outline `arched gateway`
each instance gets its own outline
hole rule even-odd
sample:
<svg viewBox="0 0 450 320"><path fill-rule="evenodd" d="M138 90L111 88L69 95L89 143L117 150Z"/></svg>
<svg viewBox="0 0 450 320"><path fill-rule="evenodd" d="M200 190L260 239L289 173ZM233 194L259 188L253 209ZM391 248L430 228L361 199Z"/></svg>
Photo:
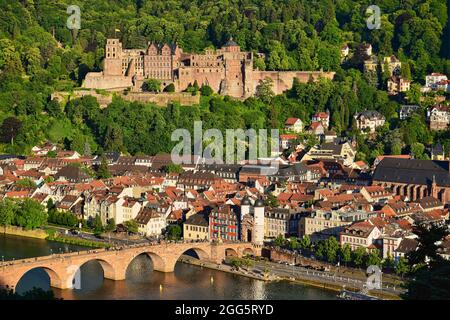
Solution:
<svg viewBox="0 0 450 320"><path fill-rule="evenodd" d="M233 255L241 257L251 252L255 255L261 255L261 247L256 246L249 243L213 243L206 242L202 243L166 243L155 245L146 245L126 247L119 250L112 250L100 249L74 253L60 254L28 259L18 260L11 262L5 262L0 265L0 286L7 286L14 289L22 277L28 272L37 268L41 268L45 270L50 278L50 285L57 288L64 289L72 288L75 274L79 270L81 266L90 261L95 260L102 266L104 274L104 278L114 280L125 280L126 276L126 270L133 259L142 254L146 254L151 258L155 271L166 272L173 272L177 261L183 253L190 250L194 251L200 260L209 261L220 263L224 260L228 252L233 252Z"/></svg>

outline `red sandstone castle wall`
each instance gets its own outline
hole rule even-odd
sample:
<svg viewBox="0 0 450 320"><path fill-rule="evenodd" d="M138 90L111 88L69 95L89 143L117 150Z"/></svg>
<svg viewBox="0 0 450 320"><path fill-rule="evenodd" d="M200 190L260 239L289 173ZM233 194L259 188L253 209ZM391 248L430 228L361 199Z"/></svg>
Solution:
<svg viewBox="0 0 450 320"><path fill-rule="evenodd" d="M119 76L111 76L105 75L101 72L93 73L95 72L91 72L87 74L82 86L83 88L96 89L109 89L126 88L132 86L132 81L131 77L126 77L121 75Z"/></svg>
<svg viewBox="0 0 450 320"><path fill-rule="evenodd" d="M271 78L273 81L273 90L275 94L280 94L287 90L292 88L294 78L298 78L301 83L307 83L311 76L314 81L316 81L321 77L332 80L334 78L335 72L306 71L253 71L253 93L256 93L256 88L261 80L263 80L266 78Z"/></svg>

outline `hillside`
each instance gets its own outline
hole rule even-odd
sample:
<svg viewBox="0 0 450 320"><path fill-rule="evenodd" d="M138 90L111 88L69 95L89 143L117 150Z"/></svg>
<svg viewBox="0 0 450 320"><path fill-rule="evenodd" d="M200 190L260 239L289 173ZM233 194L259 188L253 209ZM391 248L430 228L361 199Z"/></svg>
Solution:
<svg viewBox="0 0 450 320"><path fill-rule="evenodd" d="M79 151L118 150L135 154L171 151L170 135L173 129L181 127L191 128L194 120L203 120L205 129L282 127L287 117L307 119L318 110L331 110L331 126L341 135L357 135L352 119L355 112L366 109L379 110L387 119L384 138L367 142L360 136L359 158L369 160L379 154L410 150L414 144L428 145L439 140L446 144L450 141L447 132L436 134L428 131L423 115L399 124L396 110L405 101L390 98L383 83L377 84L369 75L364 74L358 48L361 43L370 43L379 58L395 54L402 63L402 75L416 84L410 94L408 102L420 102L424 108L434 102L428 100L420 101L419 84L423 84L428 73L438 72L450 75L450 60L444 55L450 52L447 7L443 0L378 0L382 12L381 29L371 30L367 29L365 10L372 1L328 0L179 0L161 1L139 0L20 0L0 0L0 124L8 117L16 117L20 123L13 131L14 139L3 134L0 152L28 153L33 145L48 139ZM163 109L115 99L109 108L101 111L95 100L88 97L73 101L64 106L48 99L52 91L69 90L79 86L88 71L101 71L106 38L119 36L127 48L145 47L147 41L177 43L187 52L200 52L207 47L219 47L232 37L244 50L266 53L266 58L255 61L257 68L268 70L330 70L338 72L334 82L324 81L317 84L296 84L292 90L283 95L267 98L252 98L242 102L220 97L203 96L200 106L181 107L176 105ZM67 29L68 5L77 4L81 10L81 31ZM341 64L341 48L345 43L357 54Z"/></svg>

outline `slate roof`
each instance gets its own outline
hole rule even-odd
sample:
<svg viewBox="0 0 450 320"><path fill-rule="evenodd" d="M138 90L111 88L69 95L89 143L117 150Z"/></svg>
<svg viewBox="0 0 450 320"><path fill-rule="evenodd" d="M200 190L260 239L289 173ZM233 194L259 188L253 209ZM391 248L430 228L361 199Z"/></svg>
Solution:
<svg viewBox="0 0 450 320"><path fill-rule="evenodd" d="M230 40L226 42L223 46L223 47L238 46L239 46L236 42L231 39Z"/></svg>
<svg viewBox="0 0 450 320"><path fill-rule="evenodd" d="M205 219L204 215L200 214L195 214L191 216L190 216L185 223L185 224L192 225L207 227L209 226L209 222Z"/></svg>
<svg viewBox="0 0 450 320"><path fill-rule="evenodd" d="M435 179L437 186L446 187L450 187L449 161L444 161L392 158L384 158L378 165L374 173L373 178L374 181L379 181L411 184L428 185L432 183L434 178Z"/></svg>
<svg viewBox="0 0 450 320"><path fill-rule="evenodd" d="M416 250L416 249L418 245L418 241L414 239L404 238L400 243L398 247L398 248L394 251L399 252L406 254L412 251Z"/></svg>

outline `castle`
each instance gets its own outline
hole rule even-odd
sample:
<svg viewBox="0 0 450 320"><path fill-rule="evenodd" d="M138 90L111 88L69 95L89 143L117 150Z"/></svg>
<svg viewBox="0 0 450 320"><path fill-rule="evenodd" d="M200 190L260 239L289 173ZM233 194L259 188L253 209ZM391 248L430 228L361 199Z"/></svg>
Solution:
<svg viewBox="0 0 450 320"><path fill-rule="evenodd" d="M124 49L119 39L107 39L103 72L89 72L86 77L82 87L93 89L120 90L127 88L137 92L141 91L145 79L160 79L163 89L170 84L174 85L176 93L183 91L197 80L198 86L208 85L217 93L238 98L245 98L255 95L257 85L266 78L273 79L273 92L278 95L292 87L293 79L297 77L300 82L306 82L311 79L315 81L320 77L333 79L335 72L311 71L260 71L253 67L253 53L241 51L240 46L232 40L228 41L222 48L215 50L207 48L203 54L184 53L180 46L167 44L157 45L151 42L146 49Z"/></svg>

